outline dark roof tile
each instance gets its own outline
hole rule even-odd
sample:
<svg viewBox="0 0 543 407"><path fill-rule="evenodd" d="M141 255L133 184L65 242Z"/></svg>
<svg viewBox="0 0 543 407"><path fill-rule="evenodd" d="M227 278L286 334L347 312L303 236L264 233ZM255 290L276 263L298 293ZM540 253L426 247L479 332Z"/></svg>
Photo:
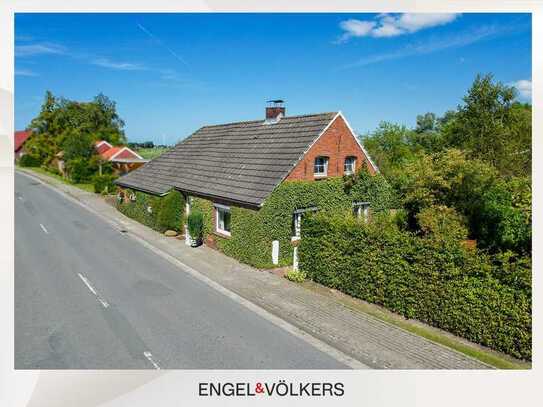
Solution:
<svg viewBox="0 0 543 407"><path fill-rule="evenodd" d="M260 206L273 190L289 173L310 146L337 114L333 112L312 115L284 117L278 123L268 124L262 120L204 126L170 150L116 181L118 185L161 195L174 188L198 195L208 196L255 206Z"/></svg>

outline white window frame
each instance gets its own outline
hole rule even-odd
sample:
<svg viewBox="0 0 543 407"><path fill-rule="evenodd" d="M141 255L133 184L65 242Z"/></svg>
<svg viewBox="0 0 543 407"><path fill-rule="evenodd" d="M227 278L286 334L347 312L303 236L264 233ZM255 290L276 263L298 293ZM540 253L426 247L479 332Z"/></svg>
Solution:
<svg viewBox="0 0 543 407"><path fill-rule="evenodd" d="M370 203L368 202L353 202L352 206L353 208L353 214L359 219L363 219L365 223L368 223L369 219L369 215Z"/></svg>
<svg viewBox="0 0 543 407"><path fill-rule="evenodd" d="M351 175L355 173L356 169L356 162L357 160L355 156L346 156L344 162L344 174L347 175ZM351 169L347 170L347 162L348 160L352 160L351 167Z"/></svg>
<svg viewBox="0 0 543 407"><path fill-rule="evenodd" d="M326 177L327 175L328 170L329 158L325 156L319 156L315 158L314 163L314 169L313 167L315 177ZM323 159L324 161L324 172L316 172L317 162L318 159Z"/></svg>
<svg viewBox="0 0 543 407"><path fill-rule="evenodd" d="M221 227L220 222L220 213L223 212L228 212L230 215L230 222L231 220L231 214L230 207L228 206L223 205L219 204L214 204L215 210L215 218L216 220L215 225L215 229L217 233L227 236L231 236L231 231L228 231ZM224 225L224 219L223 221L223 227Z"/></svg>
<svg viewBox="0 0 543 407"><path fill-rule="evenodd" d="M301 236L301 226L303 215L307 212L315 212L319 209L316 207L311 207L309 208L299 209L295 210L293 214L294 230L294 236L291 237L291 241L296 241L300 240Z"/></svg>

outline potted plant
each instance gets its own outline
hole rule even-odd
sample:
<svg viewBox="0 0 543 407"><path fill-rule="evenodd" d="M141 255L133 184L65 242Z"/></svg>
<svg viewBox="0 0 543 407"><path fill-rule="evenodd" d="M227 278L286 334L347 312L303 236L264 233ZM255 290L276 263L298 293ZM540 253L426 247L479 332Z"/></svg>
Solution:
<svg viewBox="0 0 543 407"><path fill-rule="evenodd" d="M189 214L187 221L188 230L191 240L191 247L197 247L202 244L203 236L203 214L198 211L194 211Z"/></svg>

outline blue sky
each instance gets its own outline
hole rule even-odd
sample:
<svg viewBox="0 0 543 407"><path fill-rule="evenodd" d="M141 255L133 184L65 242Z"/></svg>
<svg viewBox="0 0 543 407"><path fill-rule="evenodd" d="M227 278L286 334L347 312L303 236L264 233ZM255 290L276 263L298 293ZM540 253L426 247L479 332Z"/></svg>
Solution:
<svg viewBox="0 0 543 407"><path fill-rule="evenodd" d="M263 118L266 99L286 99L287 115L305 114L341 110L357 132L364 133L377 127L380 121L389 121L414 126L416 115L430 111L439 114L456 107L477 73L493 73L496 79L518 87L520 101L531 101L531 14L187 14L19 14L15 18L15 123L17 129L23 129L38 112L46 90L70 99L89 100L100 92L115 100L129 140L171 144L189 135L202 125Z"/></svg>

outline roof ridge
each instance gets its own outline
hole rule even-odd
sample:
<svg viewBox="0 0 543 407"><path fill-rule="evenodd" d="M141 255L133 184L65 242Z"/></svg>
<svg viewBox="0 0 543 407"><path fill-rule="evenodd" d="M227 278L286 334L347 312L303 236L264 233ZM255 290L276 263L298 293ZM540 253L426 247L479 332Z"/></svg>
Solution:
<svg viewBox="0 0 543 407"><path fill-rule="evenodd" d="M258 119L256 120L249 120L225 123L201 126L198 130L205 128L219 127L235 125L243 124L256 123L261 123L265 121L265 119ZM281 120L301 118L305 117L318 116L331 115L335 115L339 113L339 110L334 112L330 112L314 113L300 115L288 116L284 116Z"/></svg>

